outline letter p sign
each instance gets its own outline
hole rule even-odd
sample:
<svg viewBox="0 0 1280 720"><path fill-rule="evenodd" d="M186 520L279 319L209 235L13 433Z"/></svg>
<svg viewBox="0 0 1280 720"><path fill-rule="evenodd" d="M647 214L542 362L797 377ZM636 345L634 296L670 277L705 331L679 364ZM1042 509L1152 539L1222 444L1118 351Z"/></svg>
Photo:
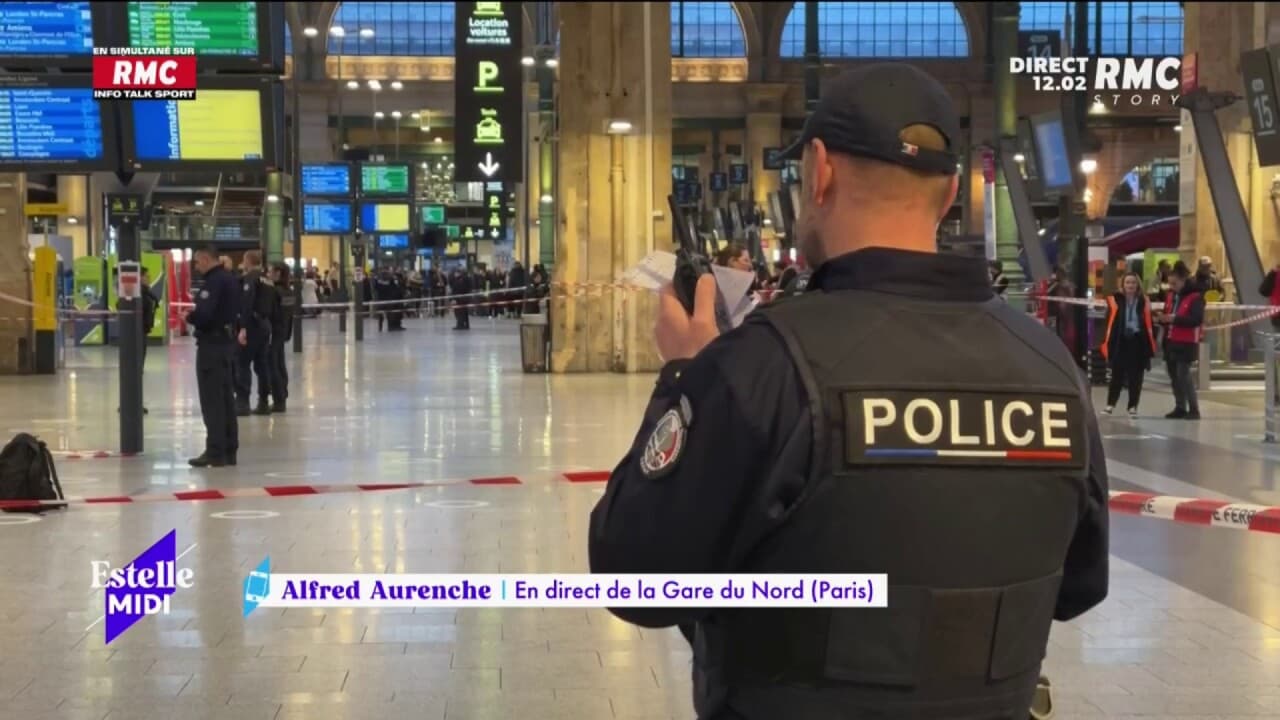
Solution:
<svg viewBox="0 0 1280 720"><path fill-rule="evenodd" d="M503 88L496 84L499 78L499 67L497 63L492 61L479 61L478 63L476 92L480 92L493 93L502 92Z"/></svg>

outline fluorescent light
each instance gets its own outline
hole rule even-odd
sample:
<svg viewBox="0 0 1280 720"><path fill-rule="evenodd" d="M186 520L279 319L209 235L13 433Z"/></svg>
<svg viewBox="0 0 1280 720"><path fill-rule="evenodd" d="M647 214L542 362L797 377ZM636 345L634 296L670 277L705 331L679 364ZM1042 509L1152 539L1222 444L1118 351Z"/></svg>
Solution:
<svg viewBox="0 0 1280 720"><path fill-rule="evenodd" d="M428 169L429 167L429 163L425 161L421 163L421 167L424 169Z"/></svg>
<svg viewBox="0 0 1280 720"><path fill-rule="evenodd" d="M318 29L312 26L306 26L303 31L304 35L309 38L316 37L319 33Z"/></svg>
<svg viewBox="0 0 1280 720"><path fill-rule="evenodd" d="M558 67L558 60L555 58L548 58L544 61L544 65L549 68L554 68Z"/></svg>
<svg viewBox="0 0 1280 720"><path fill-rule="evenodd" d="M349 80L347 83L347 89L358 89L359 85L358 81L354 80Z"/></svg>
<svg viewBox="0 0 1280 720"><path fill-rule="evenodd" d="M416 111L412 112L411 111L410 117L415 120L420 118L420 113Z"/></svg>
<svg viewBox="0 0 1280 720"><path fill-rule="evenodd" d="M433 141L435 143L443 143L443 141L442 137L438 136L436 136Z"/></svg>
<svg viewBox="0 0 1280 720"><path fill-rule="evenodd" d="M521 60L521 65L528 67L535 65L535 59L530 56L524 56Z"/></svg>
<svg viewBox="0 0 1280 720"><path fill-rule="evenodd" d="M374 37L375 33L373 28L362 28L359 32L360 37L366 39Z"/></svg>
<svg viewBox="0 0 1280 720"><path fill-rule="evenodd" d="M381 119L385 117L384 113L381 111L376 111L373 116L377 119Z"/></svg>
<svg viewBox="0 0 1280 720"><path fill-rule="evenodd" d="M403 87L403 83L398 80L394 80L389 84L393 90L401 90Z"/></svg>
<svg viewBox="0 0 1280 720"><path fill-rule="evenodd" d="M1026 160L1024 154L1020 153L1015 153L1012 158L1018 163L1022 163Z"/></svg>
<svg viewBox="0 0 1280 720"><path fill-rule="evenodd" d="M543 194L539 200L544 204L551 204L553 201L553 196L549 194Z"/></svg>
<svg viewBox="0 0 1280 720"><path fill-rule="evenodd" d="M1099 101L1094 101L1091 105L1088 112L1090 114L1097 115L1106 114L1108 111L1107 107Z"/></svg>
<svg viewBox="0 0 1280 720"><path fill-rule="evenodd" d="M396 110L391 113L392 118L399 119L403 116L402 115L401 111Z"/></svg>
<svg viewBox="0 0 1280 720"><path fill-rule="evenodd" d="M268 203L275 203L279 201L279 196L275 194L269 194L265 197Z"/></svg>
<svg viewBox="0 0 1280 720"><path fill-rule="evenodd" d="M372 90L381 90L381 84L379 80L375 79L370 79L367 83L368 87Z"/></svg>
<svg viewBox="0 0 1280 720"><path fill-rule="evenodd" d="M431 127L429 125L427 126L420 126L420 131L425 133L429 133L431 131Z"/></svg>
<svg viewBox="0 0 1280 720"><path fill-rule="evenodd" d="M1182 124L1177 124L1173 126L1173 130L1176 132L1181 132L1182 128Z"/></svg>
<svg viewBox="0 0 1280 720"><path fill-rule="evenodd" d="M341 38L345 37L345 29L340 26L332 26L329 30L329 34L334 37Z"/></svg>
<svg viewBox="0 0 1280 720"><path fill-rule="evenodd" d="M198 199L194 201L194 205L198 207L202 207L205 204L203 200Z"/></svg>
<svg viewBox="0 0 1280 720"><path fill-rule="evenodd" d="M75 216L71 216L66 218L67 223L73 225L79 223L78 218L74 217Z"/></svg>
<svg viewBox="0 0 1280 720"><path fill-rule="evenodd" d="M1085 174L1091 174L1097 170L1097 160L1092 158L1086 158L1081 160L1080 167L1081 172Z"/></svg>
<svg viewBox="0 0 1280 720"><path fill-rule="evenodd" d="M623 134L631 132L632 128L632 124L630 121L623 119L617 119L609 121L607 133L616 134Z"/></svg>

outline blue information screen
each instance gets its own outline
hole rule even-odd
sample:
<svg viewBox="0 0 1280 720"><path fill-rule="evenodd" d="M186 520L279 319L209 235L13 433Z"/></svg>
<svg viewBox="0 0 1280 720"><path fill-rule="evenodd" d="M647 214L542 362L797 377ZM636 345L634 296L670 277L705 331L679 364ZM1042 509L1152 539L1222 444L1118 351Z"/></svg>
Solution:
<svg viewBox="0 0 1280 720"><path fill-rule="evenodd" d="M5 2L0 5L0 56L90 55L93 47L93 29L89 2Z"/></svg>
<svg viewBox="0 0 1280 720"><path fill-rule="evenodd" d="M1055 190L1067 189L1073 186L1074 178L1063 126L1061 120L1054 119L1033 124L1038 158L1043 184L1046 189Z"/></svg>
<svg viewBox="0 0 1280 720"><path fill-rule="evenodd" d="M25 161L52 163L99 162L104 158L103 135L99 102L92 97L92 90L87 88L0 88L0 162Z"/></svg>
<svg viewBox="0 0 1280 720"><path fill-rule="evenodd" d="M406 234L391 234L389 235L383 235L379 236L378 241L379 247L384 249L409 248L409 236Z"/></svg>
<svg viewBox="0 0 1280 720"><path fill-rule="evenodd" d="M304 203L302 207L303 223L303 232L319 234L349 234L353 232L353 209L351 203Z"/></svg>
<svg viewBox="0 0 1280 720"><path fill-rule="evenodd" d="M346 165L330 164L304 164L301 168L301 195L316 195L343 196L352 194L350 167Z"/></svg>

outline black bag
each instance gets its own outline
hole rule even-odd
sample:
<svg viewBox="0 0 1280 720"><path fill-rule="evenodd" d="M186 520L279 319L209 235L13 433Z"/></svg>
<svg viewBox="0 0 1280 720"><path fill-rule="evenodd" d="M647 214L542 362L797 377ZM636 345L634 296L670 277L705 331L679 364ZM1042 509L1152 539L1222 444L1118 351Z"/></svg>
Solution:
<svg viewBox="0 0 1280 720"><path fill-rule="evenodd" d="M51 455L44 442L29 434L19 432L0 452L0 502L20 500L62 500L64 496ZM4 507L5 512L42 512L48 509L66 507L65 503L57 504Z"/></svg>

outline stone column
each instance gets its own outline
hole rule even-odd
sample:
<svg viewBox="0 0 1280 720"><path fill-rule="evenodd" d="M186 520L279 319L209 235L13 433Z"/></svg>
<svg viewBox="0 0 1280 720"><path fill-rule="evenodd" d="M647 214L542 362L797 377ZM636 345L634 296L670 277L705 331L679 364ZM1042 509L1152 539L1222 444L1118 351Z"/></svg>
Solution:
<svg viewBox="0 0 1280 720"><path fill-rule="evenodd" d="M661 367L651 336L655 298L652 293L581 284L611 284L653 248L671 249L670 226L665 198L669 190L671 146L671 83L669 3L564 3L560 7L562 25L559 96L559 138L556 254L551 308L553 372L652 371ZM630 135L611 135L606 132L610 119L626 120L633 126ZM650 43L645 44L646 8Z"/></svg>
<svg viewBox="0 0 1280 720"><path fill-rule="evenodd" d="M779 147L782 142L782 117L783 103L788 87L784 84L751 84L744 88L747 111L744 150L749 165L753 200L762 207L767 207L768 195L780 188L781 171L763 169L764 148Z"/></svg>
<svg viewBox="0 0 1280 720"><path fill-rule="evenodd" d="M13 298L26 302L31 302L31 266L24 208L26 196L25 174L19 173L0 173L0 293L7 297L0 297L0 374L15 374L30 364L29 358L32 352L32 315L30 307L17 302Z"/></svg>
<svg viewBox="0 0 1280 720"><path fill-rule="evenodd" d="M1251 3L1186 3L1184 52L1197 54L1198 78L1200 85L1214 91L1230 91L1244 98L1244 90L1239 68L1239 57L1243 51L1280 41L1276 32L1268 33L1268 27L1280 24L1280 6L1276 3L1255 2ZM1277 177L1277 168L1259 168L1251 134L1251 121L1246 103L1242 100L1216 112L1245 210L1249 216L1264 271L1275 266L1280 259L1280 228L1271 198L1272 181ZM1183 195L1180 199L1181 227L1180 252L1192 268L1199 257L1208 255L1224 277L1230 275L1220 230L1198 152L1189 153L1184 149L1179 169ZM1192 147L1195 141L1189 114L1183 112L1181 145Z"/></svg>
<svg viewBox="0 0 1280 720"><path fill-rule="evenodd" d="M58 217L57 234L72 238L73 257L81 257L89 254L88 232L90 209L88 201L88 177L84 175L58 175L56 181L58 202L66 205L68 211ZM72 217L76 218L76 222L71 224L68 220Z"/></svg>

